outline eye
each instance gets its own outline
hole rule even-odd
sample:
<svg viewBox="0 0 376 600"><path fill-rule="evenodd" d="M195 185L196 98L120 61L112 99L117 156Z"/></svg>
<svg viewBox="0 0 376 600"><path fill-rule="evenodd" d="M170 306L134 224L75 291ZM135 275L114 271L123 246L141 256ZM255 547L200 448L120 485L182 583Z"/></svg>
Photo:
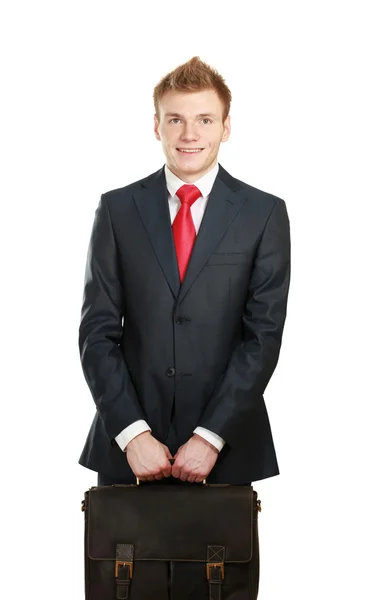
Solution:
<svg viewBox="0 0 376 600"><path fill-rule="evenodd" d="M169 120L169 124L170 123L174 121L180 121L180 119L178 118L173 118Z"/></svg>
<svg viewBox="0 0 376 600"><path fill-rule="evenodd" d="M206 121L210 123L212 122L211 119L207 118L204 118L203 121Z"/></svg>

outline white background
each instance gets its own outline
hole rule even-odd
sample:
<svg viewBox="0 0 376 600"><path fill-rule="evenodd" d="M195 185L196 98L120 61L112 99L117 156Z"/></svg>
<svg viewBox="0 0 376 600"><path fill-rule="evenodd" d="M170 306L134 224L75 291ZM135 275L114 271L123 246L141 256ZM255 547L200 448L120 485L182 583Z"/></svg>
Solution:
<svg viewBox="0 0 376 600"><path fill-rule="evenodd" d="M234 176L284 199L290 216L292 247L292 274L287 318L279 363L265 395L282 475L254 483L264 508L259 518L261 563L259 600L375 599L375 463L374 429L375 251L374 247L375 159L375 37L370 2L292 2L175 2L63 2L13 2L1 10L1 268L2 278L1 472L1 597L10 598L20 595L43 600L83 599L83 514L79 510L85 489L96 484L96 474L77 464L94 412L94 404L81 369L77 347L86 253L95 210L101 193L142 178L165 164L161 148L153 133L152 89L163 75L195 55L217 68L233 92L231 139L221 147L219 162Z"/></svg>

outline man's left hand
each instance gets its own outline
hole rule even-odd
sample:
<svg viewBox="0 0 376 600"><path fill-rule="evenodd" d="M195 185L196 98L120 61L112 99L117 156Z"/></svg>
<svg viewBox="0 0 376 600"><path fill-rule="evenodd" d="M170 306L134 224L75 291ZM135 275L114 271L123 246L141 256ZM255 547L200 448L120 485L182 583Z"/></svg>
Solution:
<svg viewBox="0 0 376 600"><path fill-rule="evenodd" d="M174 463L172 467L171 475L176 478L180 478L183 481L187 481L191 483L202 482L212 470L218 458L219 452L212 444L196 433L186 443L180 446L174 457Z"/></svg>

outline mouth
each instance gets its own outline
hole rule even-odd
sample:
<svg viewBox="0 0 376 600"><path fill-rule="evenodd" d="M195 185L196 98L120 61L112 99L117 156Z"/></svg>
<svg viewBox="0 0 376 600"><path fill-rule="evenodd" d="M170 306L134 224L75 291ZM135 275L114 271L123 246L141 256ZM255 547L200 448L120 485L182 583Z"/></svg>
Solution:
<svg viewBox="0 0 376 600"><path fill-rule="evenodd" d="M180 153L189 154L197 154L204 150L204 148L177 148L177 149Z"/></svg>

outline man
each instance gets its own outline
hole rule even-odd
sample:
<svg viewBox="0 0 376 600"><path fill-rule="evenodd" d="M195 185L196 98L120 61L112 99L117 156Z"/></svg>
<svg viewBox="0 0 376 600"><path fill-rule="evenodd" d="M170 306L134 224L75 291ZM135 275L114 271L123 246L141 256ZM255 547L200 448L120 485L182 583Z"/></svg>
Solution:
<svg viewBox="0 0 376 600"><path fill-rule="evenodd" d="M98 472L98 484L135 483L135 479L157 483L218 483L247 484L279 473L269 421L263 394L278 361L286 313L290 276L290 244L289 221L284 201L234 178L217 162L220 143L229 140L231 93L221 76L196 56L164 77L154 90L155 136L161 142L166 161L164 167L140 181L103 194L96 211L87 260L79 344L83 371L97 408L79 463Z"/></svg>

